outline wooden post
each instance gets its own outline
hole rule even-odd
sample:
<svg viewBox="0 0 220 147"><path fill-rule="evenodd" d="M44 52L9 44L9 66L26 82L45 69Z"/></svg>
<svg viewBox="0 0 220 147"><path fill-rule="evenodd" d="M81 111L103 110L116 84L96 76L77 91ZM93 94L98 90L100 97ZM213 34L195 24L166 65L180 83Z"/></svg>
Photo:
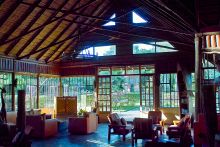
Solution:
<svg viewBox="0 0 220 147"><path fill-rule="evenodd" d="M201 52L202 48L202 39L197 33L195 36L195 119L198 120L198 115L201 111L201 104L200 99L201 93L200 95L201 83L201 74L202 60L202 56Z"/></svg>
<svg viewBox="0 0 220 147"><path fill-rule="evenodd" d="M16 63L13 59L13 67L12 80L12 94L11 92L12 96L12 111L15 111L15 88L17 83L15 79L15 63Z"/></svg>
<svg viewBox="0 0 220 147"><path fill-rule="evenodd" d="M40 89L39 78L39 74L37 74L37 97L36 101L37 105L36 104L38 110L39 107L39 97Z"/></svg>
<svg viewBox="0 0 220 147"><path fill-rule="evenodd" d="M203 104L205 119L205 124L207 131L208 143L210 147L214 147L214 136L217 131L217 122L216 105L216 98L215 94L214 85L204 85L200 88L202 88L202 95L201 93L202 98L201 103Z"/></svg>
<svg viewBox="0 0 220 147"><path fill-rule="evenodd" d="M12 75L12 94L11 92L12 96L12 111L15 111L15 89L16 85L15 78L15 72L13 72Z"/></svg>
<svg viewBox="0 0 220 147"><path fill-rule="evenodd" d="M159 109L160 105L160 75L157 70L157 67L156 70L154 78L154 109L157 110Z"/></svg>
<svg viewBox="0 0 220 147"><path fill-rule="evenodd" d="M24 131L25 129L26 121L25 106L25 90L18 90L18 105L17 118L17 122L16 120L17 124L16 123L18 130L19 131Z"/></svg>

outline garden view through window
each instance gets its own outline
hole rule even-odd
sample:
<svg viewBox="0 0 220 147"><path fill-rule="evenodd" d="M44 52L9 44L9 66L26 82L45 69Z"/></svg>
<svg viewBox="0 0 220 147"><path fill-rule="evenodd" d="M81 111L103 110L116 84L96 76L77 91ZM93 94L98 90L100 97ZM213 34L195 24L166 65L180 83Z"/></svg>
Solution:
<svg viewBox="0 0 220 147"><path fill-rule="evenodd" d="M77 57L78 58L92 58L96 56L109 56L116 55L116 45L105 45L107 46L102 46L90 47L85 49L81 51Z"/></svg>
<svg viewBox="0 0 220 147"><path fill-rule="evenodd" d="M160 77L160 107L165 108L172 108L179 107L179 97L177 83L177 75L176 73L174 74L161 74Z"/></svg>
<svg viewBox="0 0 220 147"><path fill-rule="evenodd" d="M144 43L139 43L133 44L133 54L139 54L154 53L170 52L175 52L178 50L175 50L173 46L168 42L167 41L164 41L160 42L149 42L148 44Z"/></svg>
<svg viewBox="0 0 220 147"><path fill-rule="evenodd" d="M132 120L136 116L140 115L140 112L147 112L153 109L153 98L154 94L153 85L153 75L155 71L154 65L133 65L131 66L124 66L102 67L98 67L98 72L99 76L98 77L99 81L98 88L98 101L101 111L116 112L122 117L127 118L125 119ZM111 101L110 99L111 96Z"/></svg>

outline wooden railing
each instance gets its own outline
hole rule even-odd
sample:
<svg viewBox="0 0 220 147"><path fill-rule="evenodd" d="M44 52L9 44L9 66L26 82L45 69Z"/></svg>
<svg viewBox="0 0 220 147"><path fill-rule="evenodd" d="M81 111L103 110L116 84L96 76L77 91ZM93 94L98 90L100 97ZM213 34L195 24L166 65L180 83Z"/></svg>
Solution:
<svg viewBox="0 0 220 147"><path fill-rule="evenodd" d="M200 34L202 39L202 50L206 52L219 53L220 53L220 32L210 32L208 33L202 33Z"/></svg>

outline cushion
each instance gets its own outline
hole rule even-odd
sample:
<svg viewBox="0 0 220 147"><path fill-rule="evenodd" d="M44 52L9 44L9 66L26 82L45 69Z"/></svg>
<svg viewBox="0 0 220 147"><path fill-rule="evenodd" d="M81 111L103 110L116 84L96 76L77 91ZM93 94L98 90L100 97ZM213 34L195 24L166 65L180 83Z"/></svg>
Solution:
<svg viewBox="0 0 220 147"><path fill-rule="evenodd" d="M127 125L127 122L122 116L121 121L122 126L123 125Z"/></svg>
<svg viewBox="0 0 220 147"><path fill-rule="evenodd" d="M116 119L113 121L113 125L122 125L121 120L120 119Z"/></svg>

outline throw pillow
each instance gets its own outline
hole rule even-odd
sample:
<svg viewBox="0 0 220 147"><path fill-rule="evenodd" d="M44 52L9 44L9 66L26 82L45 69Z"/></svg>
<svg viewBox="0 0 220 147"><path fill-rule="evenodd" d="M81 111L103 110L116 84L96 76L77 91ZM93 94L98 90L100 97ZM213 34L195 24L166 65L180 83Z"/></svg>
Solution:
<svg viewBox="0 0 220 147"><path fill-rule="evenodd" d="M122 117L121 120L122 125L127 125L127 121Z"/></svg>

